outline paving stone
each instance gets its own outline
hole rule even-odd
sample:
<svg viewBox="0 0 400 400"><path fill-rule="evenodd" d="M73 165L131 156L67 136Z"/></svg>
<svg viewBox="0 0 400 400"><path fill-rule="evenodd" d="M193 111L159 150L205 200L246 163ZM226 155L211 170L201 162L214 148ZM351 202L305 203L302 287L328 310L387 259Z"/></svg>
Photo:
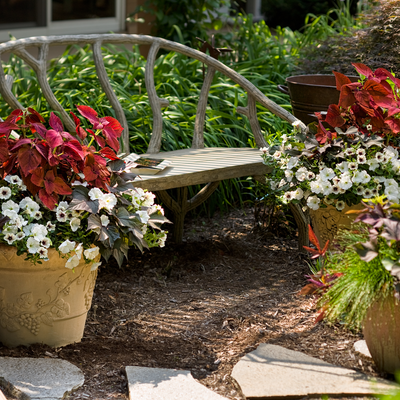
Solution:
<svg viewBox="0 0 400 400"><path fill-rule="evenodd" d="M79 388L84 382L84 376L80 369L65 360L54 359L34 358L22 358L0 357L0 378L11 385L18 391L22 393L24 398L35 400L38 399L55 400L62 399L69 393Z"/></svg>
<svg viewBox="0 0 400 400"><path fill-rule="evenodd" d="M353 348L354 346L354 351L368 358L372 358L372 357L369 350L365 340L360 340L356 342L355 341Z"/></svg>
<svg viewBox="0 0 400 400"><path fill-rule="evenodd" d="M372 379L365 375L352 370L339 367L296 351L289 350L279 346L267 344L261 344L256 350L243 357L235 366L232 372L232 376L238 383L247 399L260 399L313 396L329 395L336 396L363 396L375 394L386 394L398 386L390 381Z"/></svg>
<svg viewBox="0 0 400 400"><path fill-rule="evenodd" d="M129 387L129 399L134 400L222 400L226 399L197 382L192 376L190 371L169 369L152 368L133 366L128 366L126 369Z"/></svg>

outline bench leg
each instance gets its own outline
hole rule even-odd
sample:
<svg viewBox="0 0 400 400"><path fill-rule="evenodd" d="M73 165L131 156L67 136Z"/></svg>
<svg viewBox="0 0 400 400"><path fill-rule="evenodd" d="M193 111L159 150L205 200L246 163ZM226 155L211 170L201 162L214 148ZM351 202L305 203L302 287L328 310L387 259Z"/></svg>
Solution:
<svg viewBox="0 0 400 400"><path fill-rule="evenodd" d="M306 252L303 246L309 246L308 226L310 222L309 212L303 212L299 204L288 203L293 214L298 227L299 232L298 243L298 250L301 252Z"/></svg>
<svg viewBox="0 0 400 400"><path fill-rule="evenodd" d="M219 185L219 181L215 182L210 182L204 187L194 196L188 200L188 187L178 188L178 196L177 200L172 198L167 191L157 191L156 194L163 204L166 207L172 211L174 217L173 220L174 225L173 227L172 238L174 242L179 244L182 243L184 223L184 220L187 212L193 209L207 200Z"/></svg>

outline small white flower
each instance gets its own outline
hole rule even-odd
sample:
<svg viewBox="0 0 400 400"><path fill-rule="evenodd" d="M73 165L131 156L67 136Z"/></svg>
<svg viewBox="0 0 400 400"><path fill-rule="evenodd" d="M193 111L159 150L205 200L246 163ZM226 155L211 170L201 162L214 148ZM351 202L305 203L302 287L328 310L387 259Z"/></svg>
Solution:
<svg viewBox="0 0 400 400"><path fill-rule="evenodd" d="M330 197L325 197L324 199L324 203L328 205L330 205L334 203L334 199L328 198Z"/></svg>
<svg viewBox="0 0 400 400"><path fill-rule="evenodd" d="M398 202L399 196L399 192L398 187L392 186L388 186L387 188L386 186L384 193L389 201L391 201Z"/></svg>
<svg viewBox="0 0 400 400"><path fill-rule="evenodd" d="M42 217L42 212L38 211L34 212L31 216L32 218L36 220L40 220Z"/></svg>
<svg viewBox="0 0 400 400"><path fill-rule="evenodd" d="M99 247L94 247L92 248L87 249L84 251L84 255L86 259L91 260L95 259L99 254Z"/></svg>
<svg viewBox="0 0 400 400"><path fill-rule="evenodd" d="M109 216L104 215L100 215L102 216L100 217L102 226L106 227L106 225L107 227L110 221L108 217Z"/></svg>
<svg viewBox="0 0 400 400"><path fill-rule="evenodd" d="M39 241L32 237L29 237L27 241L27 246L29 253L34 254L35 254L38 252L40 245Z"/></svg>
<svg viewBox="0 0 400 400"><path fill-rule="evenodd" d="M398 159L399 154L397 149L395 149L391 146L387 146L389 147L385 148L384 153L391 161L397 159Z"/></svg>
<svg viewBox="0 0 400 400"><path fill-rule="evenodd" d="M357 157L357 160L358 164L363 164L367 163L367 160L365 156L361 156L361 155Z"/></svg>
<svg viewBox="0 0 400 400"><path fill-rule="evenodd" d="M310 184L310 188L313 193L318 194L322 193L323 190L322 185L322 181L318 179L316 180L311 182Z"/></svg>
<svg viewBox="0 0 400 400"><path fill-rule="evenodd" d="M11 200L8 200L8 201L2 204L2 209L3 213L5 216L4 212L8 211L12 211L18 213L19 209L20 209L19 204L18 204Z"/></svg>
<svg viewBox="0 0 400 400"><path fill-rule="evenodd" d="M300 120L297 120L292 123L293 128L298 129L300 128L301 122Z"/></svg>
<svg viewBox="0 0 400 400"><path fill-rule="evenodd" d="M274 158L277 159L281 158L282 154L282 152L280 151L275 151L275 153L273 155Z"/></svg>
<svg viewBox="0 0 400 400"><path fill-rule="evenodd" d="M267 154L269 150L267 147L262 147L264 148L260 148L260 150L263 154Z"/></svg>
<svg viewBox="0 0 400 400"><path fill-rule="evenodd" d="M91 200L102 200L104 196L103 192L98 188L92 188L89 192L88 194Z"/></svg>
<svg viewBox="0 0 400 400"><path fill-rule="evenodd" d="M373 188L372 190L371 188L371 194L372 196L370 197L375 197L379 196L379 190L377 188Z"/></svg>
<svg viewBox="0 0 400 400"><path fill-rule="evenodd" d="M338 202L337 200L336 206L335 204L337 210L340 211L342 211L345 207L345 202L341 200L339 200Z"/></svg>
<svg viewBox="0 0 400 400"><path fill-rule="evenodd" d="M55 224L54 224L50 221L49 220L46 224L46 226L47 230L51 232L55 230L56 226Z"/></svg>
<svg viewBox="0 0 400 400"><path fill-rule="evenodd" d="M332 185L331 183L327 181L323 181L321 185L322 189L322 194L325 196L327 196L332 193Z"/></svg>
<svg viewBox="0 0 400 400"><path fill-rule="evenodd" d="M292 192L285 192L283 196L284 201L286 202L290 202L292 199Z"/></svg>
<svg viewBox="0 0 400 400"><path fill-rule="evenodd" d="M375 154L375 158L378 163L382 163L384 158L384 154L382 152L378 152Z"/></svg>
<svg viewBox="0 0 400 400"><path fill-rule="evenodd" d="M287 183L285 179L281 179L281 181L279 183L278 188L280 188L286 185L286 183Z"/></svg>
<svg viewBox="0 0 400 400"><path fill-rule="evenodd" d="M59 209L58 211L57 209L56 215L57 221L62 222L66 222L68 219L67 212L63 209Z"/></svg>
<svg viewBox="0 0 400 400"><path fill-rule="evenodd" d="M73 255L75 256L70 257L66 263L65 266L67 268L72 269L78 266L80 262L79 257L78 259L77 255Z"/></svg>
<svg viewBox="0 0 400 400"><path fill-rule="evenodd" d="M339 194L341 192L341 188L337 185L333 185L332 188L332 193L335 194Z"/></svg>
<svg viewBox="0 0 400 400"><path fill-rule="evenodd" d="M370 175L364 170L360 171L361 170L358 170L354 172L354 174L352 180L355 183L364 183L362 184L368 183L371 179Z"/></svg>
<svg viewBox="0 0 400 400"><path fill-rule="evenodd" d="M370 189L369 188L365 188L363 193L363 197L365 198L369 198L373 197L373 191Z"/></svg>
<svg viewBox="0 0 400 400"><path fill-rule="evenodd" d="M76 242L74 241L69 241L68 239L62 243L59 247L59 249L58 249L61 253L66 254L70 252L75 248Z"/></svg>
<svg viewBox="0 0 400 400"><path fill-rule="evenodd" d="M146 207L151 207L154 203L154 202L156 195L151 192L146 192L144 196L144 200L142 205Z"/></svg>
<svg viewBox="0 0 400 400"><path fill-rule="evenodd" d="M48 250L46 248L42 247L40 247L37 252L40 256L41 259L48 259Z"/></svg>
<svg viewBox="0 0 400 400"><path fill-rule="evenodd" d="M345 154L348 156L356 155L355 154L355 149L353 148L348 148L345 150Z"/></svg>
<svg viewBox="0 0 400 400"><path fill-rule="evenodd" d="M17 236L15 234L11 233L7 233L4 235L4 239L9 245L13 244L14 241L17 240Z"/></svg>
<svg viewBox="0 0 400 400"><path fill-rule="evenodd" d="M357 156L365 156L366 152L365 153L365 149L361 148L357 149L356 152Z"/></svg>
<svg viewBox="0 0 400 400"><path fill-rule="evenodd" d="M319 209L319 207L320 199L316 196L310 196L307 200L307 205L310 209L315 210Z"/></svg>
<svg viewBox="0 0 400 400"><path fill-rule="evenodd" d="M16 175L7 175L4 180L10 183L10 184L17 185L21 187L23 184L21 178Z"/></svg>
<svg viewBox="0 0 400 400"><path fill-rule="evenodd" d="M375 171L378 167L379 169L380 164L376 159L375 157L374 159L372 159L368 160L369 168L371 171ZM400 163L399 166L400 168Z"/></svg>
<svg viewBox="0 0 400 400"><path fill-rule="evenodd" d="M354 162L349 162L348 165L349 170L354 171L356 171L358 168L358 163Z"/></svg>
<svg viewBox="0 0 400 400"><path fill-rule="evenodd" d="M364 187L360 185L360 187L359 185L356 189L356 194L360 196L362 196L364 193Z"/></svg>
<svg viewBox="0 0 400 400"><path fill-rule="evenodd" d="M315 178L315 174L311 171L307 171L306 175L306 179L311 180Z"/></svg>
<svg viewBox="0 0 400 400"><path fill-rule="evenodd" d="M161 232L163 235L159 237L159 240L158 241L159 247L165 247L165 242L167 238L166 232L162 231Z"/></svg>
<svg viewBox="0 0 400 400"><path fill-rule="evenodd" d="M373 127L372 124L368 124L367 123L366 128L368 131L372 131Z"/></svg>
<svg viewBox="0 0 400 400"><path fill-rule="evenodd" d="M72 232L76 232L79 228L81 223L81 220L78 218L75 217L71 219L70 224L70 225Z"/></svg>
<svg viewBox="0 0 400 400"><path fill-rule="evenodd" d="M150 217L147 212L148 211L137 211L136 213L139 217L141 222L145 224L147 224L148 221Z"/></svg>
<svg viewBox="0 0 400 400"><path fill-rule="evenodd" d="M16 240L22 240L25 236L24 232L21 231L17 233L16 236Z"/></svg>
<svg viewBox="0 0 400 400"><path fill-rule="evenodd" d="M52 243L51 240L47 237L43 238L40 242L40 246L45 247L43 248L48 248L50 247Z"/></svg>
<svg viewBox="0 0 400 400"><path fill-rule="evenodd" d="M2 200L6 200L10 198L12 194L11 189L8 187L0 187L0 199Z"/></svg>
<svg viewBox="0 0 400 400"><path fill-rule="evenodd" d="M305 180L306 179L306 175L308 171L307 170L305 167L301 167L296 171L295 175L297 180L301 182Z"/></svg>

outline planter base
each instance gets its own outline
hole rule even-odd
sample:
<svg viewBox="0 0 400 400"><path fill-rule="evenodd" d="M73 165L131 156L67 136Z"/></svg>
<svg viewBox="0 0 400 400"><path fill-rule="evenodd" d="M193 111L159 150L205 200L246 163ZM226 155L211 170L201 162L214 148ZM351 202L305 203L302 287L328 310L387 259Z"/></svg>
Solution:
<svg viewBox="0 0 400 400"><path fill-rule="evenodd" d="M91 271L91 267L83 262L73 270L65 268L66 259L61 258L54 249L49 249L49 261L34 265L29 261L25 261L23 256L17 256L15 247L1 245L0 250L0 341L6 346L11 347L41 343L54 347L58 347L80 341L83 335L87 313L91 306L97 271Z"/></svg>

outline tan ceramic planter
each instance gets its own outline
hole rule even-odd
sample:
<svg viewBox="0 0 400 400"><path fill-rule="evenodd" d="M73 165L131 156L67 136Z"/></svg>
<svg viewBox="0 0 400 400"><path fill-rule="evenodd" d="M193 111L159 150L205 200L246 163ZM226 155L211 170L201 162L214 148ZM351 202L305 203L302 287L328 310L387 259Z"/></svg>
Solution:
<svg viewBox="0 0 400 400"><path fill-rule="evenodd" d="M350 210L361 210L365 208L362 204L358 204L351 207L346 206L344 210L338 211L335 207L330 205L325 208L319 208L318 210L314 211L310 209L310 216L313 230L319 241L321 246L324 246L327 240L328 240L332 243L337 233L338 229L343 228L349 228L358 214L353 214L347 215L346 212Z"/></svg>
<svg viewBox="0 0 400 400"><path fill-rule="evenodd" d="M400 306L399 302L395 300L394 296L390 296L384 300L375 302L368 310L363 329L364 337L372 357L379 370L394 374L395 372L400 370Z"/></svg>
<svg viewBox="0 0 400 400"><path fill-rule="evenodd" d="M30 262L24 260L25 256L17 256L15 247L0 244L0 342L7 346L12 347L37 343L43 343L53 347L58 347L80 341L83 335L87 313L91 306L97 271L90 271L90 266L82 263L73 271L65 267L66 259L60 258L58 252L53 249L49 249L49 261L34 265Z"/></svg>

